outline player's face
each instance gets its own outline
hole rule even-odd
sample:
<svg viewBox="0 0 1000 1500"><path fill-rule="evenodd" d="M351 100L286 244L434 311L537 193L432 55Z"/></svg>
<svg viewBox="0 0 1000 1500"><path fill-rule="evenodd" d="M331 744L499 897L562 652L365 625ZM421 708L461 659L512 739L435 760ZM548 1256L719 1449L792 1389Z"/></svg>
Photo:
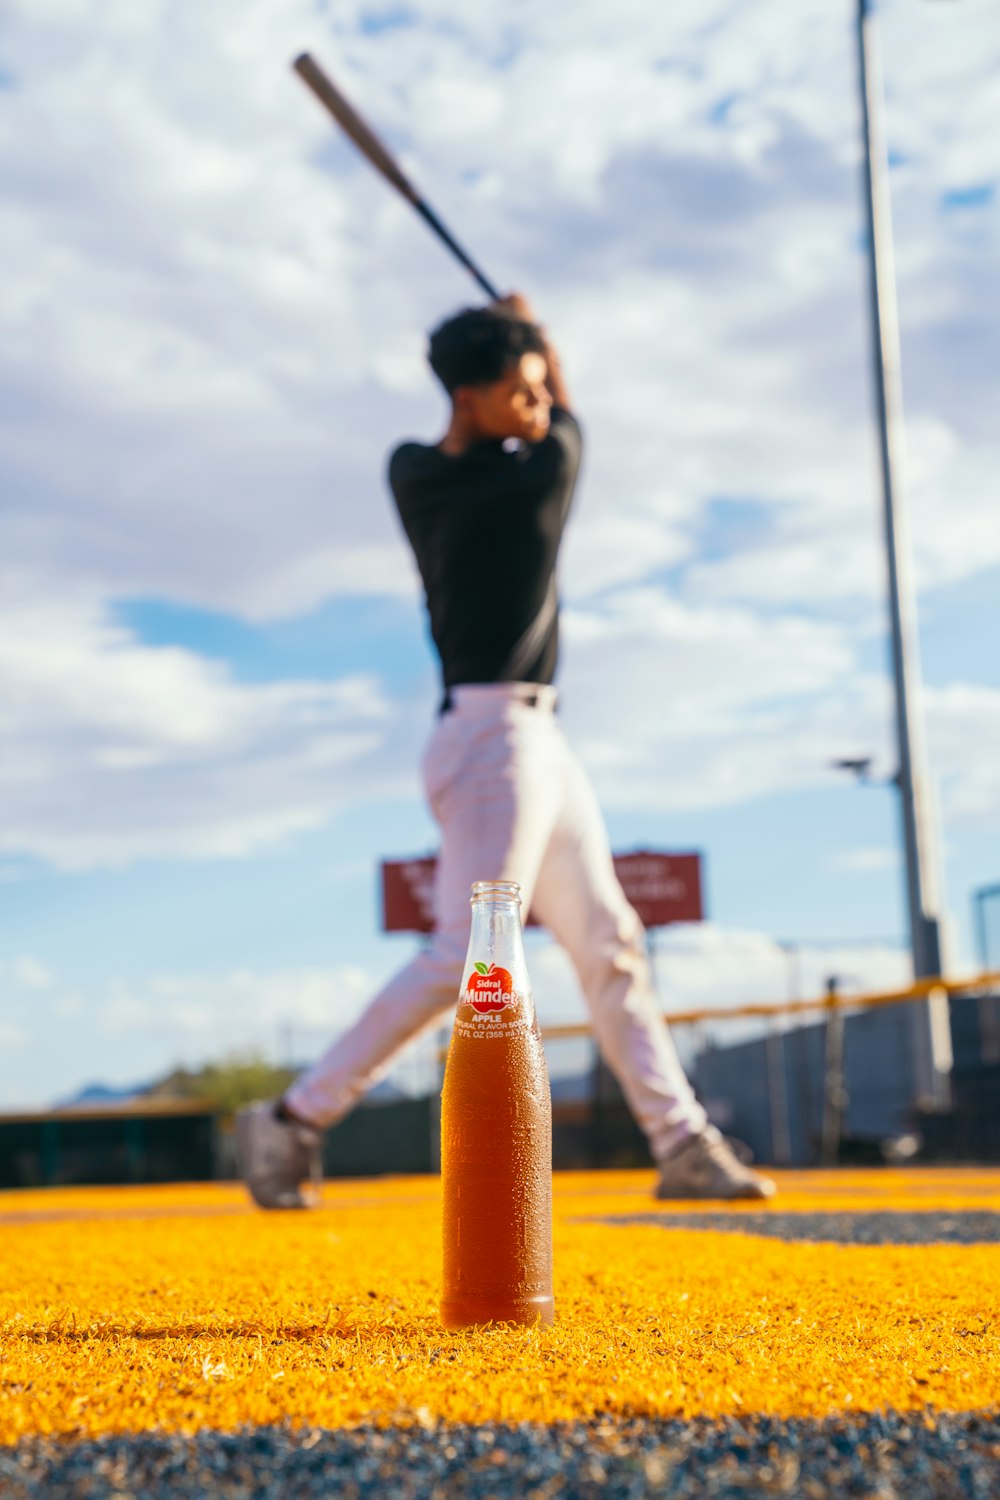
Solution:
<svg viewBox="0 0 1000 1500"><path fill-rule="evenodd" d="M500 379L487 385L466 388L462 391L468 415L481 437L495 439L516 438L531 443L540 442L548 433L552 400L546 385L547 363L541 354L527 353L508 369Z"/></svg>

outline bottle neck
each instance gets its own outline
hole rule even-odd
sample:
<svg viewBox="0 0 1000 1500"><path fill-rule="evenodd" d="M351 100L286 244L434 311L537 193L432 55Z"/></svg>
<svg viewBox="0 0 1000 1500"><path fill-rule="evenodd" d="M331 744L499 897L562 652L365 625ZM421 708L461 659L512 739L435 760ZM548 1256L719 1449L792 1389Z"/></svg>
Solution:
<svg viewBox="0 0 1000 1500"><path fill-rule="evenodd" d="M470 940L462 989L463 998L473 995L477 998L477 1009L491 1002L500 1007L509 995L516 997L517 1007L530 1024L534 1021L534 1004L524 948L519 897L515 894L486 892L473 895Z"/></svg>

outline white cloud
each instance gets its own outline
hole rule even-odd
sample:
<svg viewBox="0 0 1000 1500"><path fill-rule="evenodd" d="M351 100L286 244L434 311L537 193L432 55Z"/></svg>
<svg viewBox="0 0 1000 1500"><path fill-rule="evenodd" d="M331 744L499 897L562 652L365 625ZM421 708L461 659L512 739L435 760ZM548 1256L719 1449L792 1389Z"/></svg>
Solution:
<svg viewBox="0 0 1000 1500"><path fill-rule="evenodd" d="M882 696L882 683L858 674L841 628L792 616L767 621L737 608L689 608L635 588L615 595L602 614L572 613L567 621L566 717L572 736L606 800L616 806L679 808L740 802L778 789L823 784L831 779L830 761L870 732L879 742L884 732L876 717Z"/></svg>
<svg viewBox="0 0 1000 1500"><path fill-rule="evenodd" d="M0 642L0 740L3 746L0 851L37 856L66 871L151 857L225 857L243 854L319 825L356 793L359 776L368 794L392 788L414 774L400 771L393 739L405 719L405 709L389 705L374 680L358 676L327 682L240 683L221 665L179 648L147 648L93 607L49 604L4 610Z"/></svg>
<svg viewBox="0 0 1000 1500"><path fill-rule="evenodd" d="M54 982L54 976L50 970L36 959L28 955L22 955L14 960L11 966L12 979L19 987L31 991L45 991L51 988Z"/></svg>
<svg viewBox="0 0 1000 1500"><path fill-rule="evenodd" d="M211 1055L212 1049L236 1050L257 1044L271 1052L277 1027L295 1027L311 1034L326 1033L331 1036L353 1020L373 988L372 976L355 964L330 968L289 969L266 972L243 968L219 975L207 974L154 975L137 987L116 981L98 1006L102 1029L113 1038L127 1033L170 1030L182 1049L195 1049L201 1055Z"/></svg>
<svg viewBox="0 0 1000 1500"><path fill-rule="evenodd" d="M464 206L469 238L528 278L568 348L594 438L589 506L597 529L665 482L689 517L712 491L756 491L815 511L818 498L843 502L829 538L842 549L841 588L871 587L877 563L858 570L847 538L874 490L860 259L853 54L848 19L816 3L779 15L729 4L657 8L635 0L612 23L596 3L578 6L571 38L561 18L514 4L499 35L452 0L378 40L359 32L363 6L341 7L331 33L307 4L222 7L169 28L114 7L9 8L14 78L0 130L8 272L0 301L9 423L2 437L22 509L18 547L26 563L106 592L158 592L259 617L307 610L333 591L398 587L403 552L381 490L382 453L394 430L432 426L441 407L419 375L419 330L464 287L419 225L351 153L286 67L306 37L407 156L430 193ZM925 246L917 263L901 255L904 333L946 286L951 300L935 320L993 316L966 264L992 265L988 243L977 254L940 222L933 188L998 171L996 135L955 124L987 113L998 26L984 4L970 5L940 67L941 23L929 13L903 26L890 6L892 127L922 168L899 182L900 242ZM997 452L992 432L973 445L960 409L949 425L968 456L937 477L983 517ZM994 406L957 359L943 372L921 359L912 415L926 416L936 403ZM983 565L963 527L951 537L952 573ZM669 534L642 559L676 549ZM23 170L23 140L32 140L32 172ZM936 531L917 547L935 557Z"/></svg>
<svg viewBox="0 0 1000 1500"><path fill-rule="evenodd" d="M704 1010L711 1019L745 1004L772 1003L822 997L829 975L837 974L848 994L877 993L906 985L910 974L910 954L885 944L782 944L763 932L725 927L709 922L664 928L655 934L651 946L654 979L666 1016ZM585 1018L587 1013L567 956L554 943L538 939L529 950L529 964L542 1027Z"/></svg>
<svg viewBox="0 0 1000 1500"><path fill-rule="evenodd" d="M866 846L848 850L833 857L829 863L831 869L850 874L876 872L898 869L900 862L899 850L878 846Z"/></svg>
<svg viewBox="0 0 1000 1500"><path fill-rule="evenodd" d="M1000 763L996 751L1000 738L1000 690L957 682L945 688L928 691L926 695L931 753L941 786L945 809L951 819L994 827L1000 815Z"/></svg>
<svg viewBox="0 0 1000 1500"><path fill-rule="evenodd" d="M296 617L336 594L416 597L416 578L383 489L384 452L395 435L432 433L443 408L422 370L423 328L473 292L412 215L354 155L287 68L301 46L315 47L493 275L527 284L561 343L589 436L585 482L565 553L567 718L607 800L621 806L706 806L823 782L830 758L859 744L885 755L889 719L884 682L857 667L883 592L860 230L856 80L849 15L817 1L795 7L581 0L572 19L513 0L503 17L450 0L424 0L414 17L371 37L360 2L323 16L304 0L222 3L170 19L128 5L13 3L5 19L12 86L1 94L0 478L5 494L6 615L0 635L0 850L75 870L141 858L239 856L321 823L348 800L414 790L415 714L366 677L246 685L191 651L147 648L111 622L114 600L150 594L259 620ZM992 293L998 236L996 203L969 222L941 212L941 194L1000 177L1000 135L991 129L1000 23L988 0L916 9L899 1L880 7L884 30L901 307L915 565L923 588L959 580L1000 562L996 506L999 303ZM997 818L994 691L958 684L928 696L930 738L950 817ZM710 508L719 496L760 510L759 535L727 538Z"/></svg>
<svg viewBox="0 0 1000 1500"><path fill-rule="evenodd" d="M22 1027L10 1022L0 1021L0 1047L12 1050L19 1050L24 1048L28 1045L29 1039L27 1031Z"/></svg>
<svg viewBox="0 0 1000 1500"><path fill-rule="evenodd" d="M218 971L152 973L129 980L111 978L73 991L54 991L42 1007L21 1007L18 1023L0 1022L0 1047L19 1050L17 1070L0 1079L0 1093L6 1106L40 1107L73 1093L84 1080L120 1087L151 1083L175 1066L193 1067L239 1054L256 1053L273 1062L300 1065L312 1060L355 1019L384 976L354 963L327 966L245 967ZM437 1074L436 1040L428 1036L393 1071L394 1080L410 1089L430 1088ZM59 1017L59 1045L54 1045L52 1016Z"/></svg>
<svg viewBox="0 0 1000 1500"><path fill-rule="evenodd" d="M64 871L127 863L135 859L236 857L322 825L347 805L416 790L416 753L427 715L406 702L393 702L372 678L242 684L223 666L180 648L146 647L94 607L69 604L39 608L28 604L5 612L0 639L2 853L41 858ZM635 585L603 594L599 604L566 610L563 695L567 725L605 800L616 807L685 808L735 803L777 791L832 784L834 758L862 749L891 765L889 694L884 679L858 670L847 627L787 612L763 618L747 607L688 604ZM956 684L925 694L932 757L949 821L996 821L1000 808L1000 782L992 749L1000 729L1000 691Z"/></svg>
<svg viewBox="0 0 1000 1500"><path fill-rule="evenodd" d="M841 978L846 993L869 993L905 985L910 972L910 955L886 945L782 945L764 933L723 928L709 923L668 930L657 938L657 962L666 990L679 998L668 1007L679 1011L699 1008L723 1010L744 1003L816 998L824 993L827 978L833 973Z"/></svg>

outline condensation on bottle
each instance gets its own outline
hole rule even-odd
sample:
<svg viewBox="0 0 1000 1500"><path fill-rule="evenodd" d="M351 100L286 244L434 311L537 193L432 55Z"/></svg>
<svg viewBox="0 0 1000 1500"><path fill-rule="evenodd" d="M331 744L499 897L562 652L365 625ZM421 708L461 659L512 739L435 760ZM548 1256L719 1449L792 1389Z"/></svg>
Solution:
<svg viewBox="0 0 1000 1500"><path fill-rule="evenodd" d="M551 1094L524 951L518 884L511 882L478 882L472 886L470 942L446 1065L442 1097L441 1158L443 1197L443 1285L441 1316L445 1328L455 1329L488 1323L549 1324L553 1321L551 1200L552 1172Z"/></svg>

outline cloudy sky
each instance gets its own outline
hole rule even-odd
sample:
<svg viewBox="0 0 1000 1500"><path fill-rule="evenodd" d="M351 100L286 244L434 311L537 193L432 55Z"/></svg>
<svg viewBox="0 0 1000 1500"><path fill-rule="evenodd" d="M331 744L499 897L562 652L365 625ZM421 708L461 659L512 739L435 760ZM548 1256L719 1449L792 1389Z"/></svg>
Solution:
<svg viewBox="0 0 1000 1500"><path fill-rule="evenodd" d="M564 721L600 789L615 846L703 850L710 923L657 939L665 1005L779 997L836 969L858 984L894 982L906 973L881 537L866 314L853 13L849 0L627 0L559 6L300 0L6 0L0 37L0 1108L43 1103L94 1079L123 1084L241 1046L308 1056L412 950L412 939L378 935L377 860L434 847L415 772L436 692L417 581L384 489L385 452L401 436L435 437L445 412L422 364L425 329L476 292L404 204L351 152L288 68L296 52L313 49L390 141L427 195L500 284L528 291L561 347L590 446L564 562ZM957 967L973 964L970 893L1000 876L1000 537L995 498L1000 459L1000 16L991 0L887 0L881 8L907 423L907 485L919 595L927 735L941 806L943 860ZM576 1017L580 1005L557 954L532 947L543 1022ZM858 787L829 764L854 753L874 756L874 784ZM802 946L797 971L780 944Z"/></svg>

